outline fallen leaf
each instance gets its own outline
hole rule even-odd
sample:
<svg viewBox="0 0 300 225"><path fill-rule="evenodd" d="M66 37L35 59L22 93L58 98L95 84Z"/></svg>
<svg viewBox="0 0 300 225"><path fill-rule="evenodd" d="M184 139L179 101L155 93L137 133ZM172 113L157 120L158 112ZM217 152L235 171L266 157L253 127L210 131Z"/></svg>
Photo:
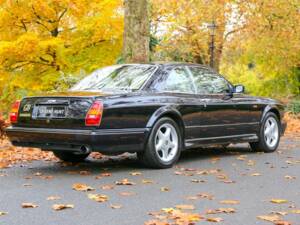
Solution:
<svg viewBox="0 0 300 225"><path fill-rule="evenodd" d="M206 221L211 222L220 222L224 220L221 218L206 218Z"/></svg>
<svg viewBox="0 0 300 225"><path fill-rule="evenodd" d="M240 203L240 202L236 200L224 200L219 202L222 204L224 204L235 205Z"/></svg>
<svg viewBox="0 0 300 225"><path fill-rule="evenodd" d="M250 166L254 166L255 164L256 163L252 160L248 160L247 165Z"/></svg>
<svg viewBox="0 0 300 225"><path fill-rule="evenodd" d="M101 173L100 176L105 177L109 177L113 175L110 173Z"/></svg>
<svg viewBox="0 0 300 225"><path fill-rule="evenodd" d="M194 210L195 209L194 205L176 205L176 208L182 210Z"/></svg>
<svg viewBox="0 0 300 225"><path fill-rule="evenodd" d="M190 181L193 183L205 183L207 181L203 180L193 179Z"/></svg>
<svg viewBox="0 0 300 225"><path fill-rule="evenodd" d="M119 195L124 196L132 196L137 194L133 192L132 192L120 192Z"/></svg>
<svg viewBox="0 0 300 225"><path fill-rule="evenodd" d="M286 174L285 179L292 180L296 179L296 177L295 176L291 176L287 175Z"/></svg>
<svg viewBox="0 0 300 225"><path fill-rule="evenodd" d="M247 157L247 155L240 155L240 156L235 159L242 161L245 161Z"/></svg>
<svg viewBox="0 0 300 225"><path fill-rule="evenodd" d="M103 203L101 202L104 202L108 201L108 196L100 194L88 194L88 198L95 201Z"/></svg>
<svg viewBox="0 0 300 225"><path fill-rule="evenodd" d="M53 210L58 211L71 208L74 208L74 205L72 204L54 204L52 207Z"/></svg>
<svg viewBox="0 0 300 225"><path fill-rule="evenodd" d="M277 215L264 215L260 216L257 216L257 218L263 220L271 222L279 221L281 218Z"/></svg>
<svg viewBox="0 0 300 225"><path fill-rule="evenodd" d="M156 220L151 220L149 221L144 223L144 225L170 225L170 223L162 221Z"/></svg>
<svg viewBox="0 0 300 225"><path fill-rule="evenodd" d="M135 185L135 183L131 182L127 179L122 179L121 181L116 181L116 183L115 181L116 185Z"/></svg>
<svg viewBox="0 0 300 225"><path fill-rule="evenodd" d="M228 184L237 183L235 181L229 180L224 180L221 182Z"/></svg>
<svg viewBox="0 0 300 225"><path fill-rule="evenodd" d="M270 202L272 203L279 204L288 203L288 201L284 199L271 199Z"/></svg>
<svg viewBox="0 0 300 225"><path fill-rule="evenodd" d="M39 206L33 203L22 203L21 207L22 205L22 208L36 208Z"/></svg>
<svg viewBox="0 0 300 225"><path fill-rule="evenodd" d="M166 192L170 191L170 188L166 187L162 187L160 188L161 192Z"/></svg>
<svg viewBox="0 0 300 225"><path fill-rule="evenodd" d="M252 173L251 176L263 176L259 173Z"/></svg>
<svg viewBox="0 0 300 225"><path fill-rule="evenodd" d="M271 214L280 215L280 216L284 216L288 214L288 212L278 211L272 211Z"/></svg>
<svg viewBox="0 0 300 225"><path fill-rule="evenodd" d="M234 213L237 211L233 208L220 208L216 210L219 212L222 213Z"/></svg>
<svg viewBox="0 0 300 225"><path fill-rule="evenodd" d="M130 172L130 175L135 176L139 176L143 174L140 172Z"/></svg>
<svg viewBox="0 0 300 225"><path fill-rule="evenodd" d="M73 184L72 188L74 189L72 190L81 191L86 191L84 192L89 191L94 191L95 189L85 184L80 183L76 183L74 184Z"/></svg>
<svg viewBox="0 0 300 225"><path fill-rule="evenodd" d="M166 213L172 213L174 210L174 208L163 208L160 210Z"/></svg>
<svg viewBox="0 0 300 225"><path fill-rule="evenodd" d="M276 221L275 220L274 225L292 225L290 222L286 221Z"/></svg>
<svg viewBox="0 0 300 225"><path fill-rule="evenodd" d="M100 188L103 190L110 190L114 189L114 185L104 185Z"/></svg>
<svg viewBox="0 0 300 225"><path fill-rule="evenodd" d="M300 209L294 209L296 210L291 210L290 213L295 214L300 214Z"/></svg>
<svg viewBox="0 0 300 225"><path fill-rule="evenodd" d="M48 201L60 200L62 198L58 196L50 196L48 197L47 198Z"/></svg>
<svg viewBox="0 0 300 225"><path fill-rule="evenodd" d="M153 184L154 182L155 181L143 179L142 182L144 184Z"/></svg>
<svg viewBox="0 0 300 225"><path fill-rule="evenodd" d="M122 205L118 204L114 205L115 204L111 204L110 207L113 209L118 209L122 208Z"/></svg>
<svg viewBox="0 0 300 225"><path fill-rule="evenodd" d="M91 174L91 172L89 171L79 171L79 174L85 176L87 176Z"/></svg>
<svg viewBox="0 0 300 225"><path fill-rule="evenodd" d="M41 176L44 175L40 172L37 172L33 175L36 176Z"/></svg>
<svg viewBox="0 0 300 225"><path fill-rule="evenodd" d="M188 200L198 200L198 197L196 196L189 196L185 198Z"/></svg>
<svg viewBox="0 0 300 225"><path fill-rule="evenodd" d="M0 210L0 216L3 216L9 214L6 212L1 212Z"/></svg>
<svg viewBox="0 0 300 225"><path fill-rule="evenodd" d="M201 198L210 199L208 200L213 200L214 198L214 196L210 194L206 193L200 193L196 195L199 196Z"/></svg>

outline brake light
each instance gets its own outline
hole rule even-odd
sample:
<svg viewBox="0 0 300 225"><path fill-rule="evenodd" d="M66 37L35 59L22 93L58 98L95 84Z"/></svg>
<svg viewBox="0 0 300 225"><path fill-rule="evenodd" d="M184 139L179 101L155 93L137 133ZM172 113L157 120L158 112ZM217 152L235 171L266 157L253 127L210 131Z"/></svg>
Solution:
<svg viewBox="0 0 300 225"><path fill-rule="evenodd" d="M85 121L85 125L88 126L100 126L101 121L103 112L103 103L100 101L95 101L90 108L86 116Z"/></svg>
<svg viewBox="0 0 300 225"><path fill-rule="evenodd" d="M17 123L18 119L18 118L20 103L22 101L18 100L14 103L13 102L12 108L10 114L10 122L13 123Z"/></svg>

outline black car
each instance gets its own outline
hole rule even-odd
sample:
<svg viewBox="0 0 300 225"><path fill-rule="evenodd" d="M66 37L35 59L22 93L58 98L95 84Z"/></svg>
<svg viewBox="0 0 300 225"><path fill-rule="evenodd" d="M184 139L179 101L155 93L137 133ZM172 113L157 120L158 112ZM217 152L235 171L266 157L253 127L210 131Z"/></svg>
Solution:
<svg viewBox="0 0 300 225"><path fill-rule="evenodd" d="M179 158L181 151L206 145L237 143L248 142L254 151L274 152L279 145L280 137L284 132L286 125L282 120L283 116L283 105L275 100L244 95L244 89L242 85L234 86L223 77L211 69L197 64L177 63L154 63L152 64L132 64L111 66L96 71L81 81L67 92L50 94L33 97L27 97L15 103L10 116L12 126L7 129L7 135L14 146L36 147L46 151L53 151L58 158L67 161L78 161L83 160L93 151L109 154L118 154L126 152L137 153L138 158L147 166L155 168L167 168L172 166Z"/></svg>

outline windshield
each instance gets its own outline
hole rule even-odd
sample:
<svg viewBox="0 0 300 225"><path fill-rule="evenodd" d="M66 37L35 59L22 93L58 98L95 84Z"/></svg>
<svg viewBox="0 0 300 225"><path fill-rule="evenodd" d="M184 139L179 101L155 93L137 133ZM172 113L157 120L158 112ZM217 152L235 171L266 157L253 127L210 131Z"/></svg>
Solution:
<svg viewBox="0 0 300 225"><path fill-rule="evenodd" d="M142 86L147 80L152 75L156 68L156 66L150 65L118 65L114 66L107 67L97 70L90 75L85 78L77 84L70 90L75 91L100 90L104 91L105 90L109 91L118 90L139 90Z"/></svg>

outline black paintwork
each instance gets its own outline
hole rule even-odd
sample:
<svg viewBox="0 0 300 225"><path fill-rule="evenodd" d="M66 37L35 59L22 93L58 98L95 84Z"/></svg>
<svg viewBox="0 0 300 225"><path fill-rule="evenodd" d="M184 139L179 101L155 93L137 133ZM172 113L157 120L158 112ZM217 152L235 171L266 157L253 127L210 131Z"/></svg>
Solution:
<svg viewBox="0 0 300 225"><path fill-rule="evenodd" d="M143 150L151 129L157 120L163 116L168 116L174 119L180 126L184 140L185 148L193 148L205 144L216 144L238 142L250 142L257 141L260 127L264 115L269 111L276 113L281 120L283 116L283 105L275 100L234 93L218 94L205 95L177 93L165 93L157 91L154 87L165 79L167 72L172 68L180 66L187 66L191 64L170 63L158 64L158 68L141 90L132 92L121 91L116 93L86 92L70 92L49 94L41 97L32 97L24 98L21 103L18 123L7 129L8 136L14 145L39 147L45 150L78 150L83 145L91 146L92 150L107 153L135 152ZM53 99L58 100L57 104L64 104L68 105L67 119L34 119L34 105L52 104ZM104 108L101 126L92 128L85 126L85 117L91 104L97 99L103 102ZM31 104L31 109L27 112L22 111L26 104ZM286 126L282 121L282 134Z"/></svg>

